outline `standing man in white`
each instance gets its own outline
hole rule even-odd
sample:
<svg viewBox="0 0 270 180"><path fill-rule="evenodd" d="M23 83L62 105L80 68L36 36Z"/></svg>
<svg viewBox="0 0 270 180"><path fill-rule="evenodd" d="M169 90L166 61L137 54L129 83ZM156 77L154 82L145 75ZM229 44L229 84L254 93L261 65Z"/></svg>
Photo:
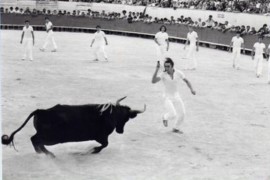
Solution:
<svg viewBox="0 0 270 180"><path fill-rule="evenodd" d="M161 74L158 78L157 74L160 68L159 60L157 66L152 78L152 83L156 83L160 81L162 81L162 82L164 86L164 93L165 107L166 111L164 115L163 116L163 123L166 128L168 125L168 121L175 120L175 124L172 131L176 133L180 133L180 134L184 133L180 130L180 126L183 121L184 121L185 113L185 107L183 102L179 93L179 85L182 80L185 82L190 89L192 94L195 95L196 93L193 89L191 83L190 83L182 72L178 70L174 69L174 63L171 58L166 58L164 65L165 71L161 73Z"/></svg>
<svg viewBox="0 0 270 180"><path fill-rule="evenodd" d="M232 45L233 47L232 53L233 55L233 68L236 68L238 70L240 69L240 65L239 62L241 51L241 49L242 47L244 51L244 41L242 37L240 37L241 32L239 30L236 35L236 36L233 37L231 41L229 50L231 50Z"/></svg>
<svg viewBox="0 0 270 180"><path fill-rule="evenodd" d="M166 31L167 31L166 25L165 27L163 24L160 28L160 31L157 33L156 34L154 40L157 46L156 49L157 47L157 56L159 62L160 60L163 64L167 55L167 53L169 49L169 39L168 39L169 37Z"/></svg>
<svg viewBox="0 0 270 180"><path fill-rule="evenodd" d="M35 43L35 41L33 27L31 26L30 25L28 20L25 21L25 26L23 27L22 36L21 34L21 39L20 43L23 44L24 50L23 56L22 60L25 60L27 58L27 54L29 54L29 58L32 62L33 58L32 50Z"/></svg>
<svg viewBox="0 0 270 180"><path fill-rule="evenodd" d="M53 48L52 52L56 52L57 51L57 47L56 43L54 39L53 26L52 22L50 21L48 17L45 17L45 26L47 34L47 36L45 40L45 42L43 46L40 50L44 52L50 40L52 42L54 49Z"/></svg>
<svg viewBox="0 0 270 180"><path fill-rule="evenodd" d="M98 54L100 51L103 55L106 61L108 61L107 53L105 51L105 42L107 46L108 44L108 42L104 32L100 30L102 29L101 28L98 24L96 27L96 32L94 33L94 37L91 43L90 47L92 47L95 42L94 49L94 54L95 58L94 61L98 61Z"/></svg>
<svg viewBox="0 0 270 180"><path fill-rule="evenodd" d="M197 32L194 31L192 26L189 26L188 28L189 32L187 34L187 39L184 48L185 51L186 47L188 44L189 42L189 48L187 53L186 58L188 61L187 65L186 65L185 69L195 70L197 67L197 61L195 57L194 58L195 50L198 51L199 51L199 41ZM190 65L191 64L193 65Z"/></svg>
<svg viewBox="0 0 270 180"><path fill-rule="evenodd" d="M252 56L252 60L256 60L254 62L255 68L255 72L258 79L262 74L262 70L263 56L264 52L265 54L265 49L266 47L264 43L262 42L263 38L263 36L259 36L258 38L258 42L255 43L253 47Z"/></svg>

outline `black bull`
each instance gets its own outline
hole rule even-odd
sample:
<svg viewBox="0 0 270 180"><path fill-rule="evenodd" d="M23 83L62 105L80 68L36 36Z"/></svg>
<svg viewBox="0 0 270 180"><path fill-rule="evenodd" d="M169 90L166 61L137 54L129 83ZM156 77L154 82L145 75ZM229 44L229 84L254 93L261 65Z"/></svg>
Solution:
<svg viewBox="0 0 270 180"><path fill-rule="evenodd" d="M99 152L108 145L108 137L116 128L116 132L122 134L124 130L125 123L131 118L135 118L137 114L145 111L146 105L142 111L136 110L131 110L129 107L120 105L119 102L125 98L125 97L118 100L115 105L111 104L95 104L71 106L72 105L57 105L49 109L43 110L36 110L30 114L23 124L9 136L4 134L2 137L2 144L8 145L13 141L14 135L24 127L30 119L34 116L34 126L37 132L31 139L34 148L37 153L44 153L48 155L55 156L45 148L45 145L54 145L59 143L95 140L102 145L94 148L92 153L97 153Z"/></svg>

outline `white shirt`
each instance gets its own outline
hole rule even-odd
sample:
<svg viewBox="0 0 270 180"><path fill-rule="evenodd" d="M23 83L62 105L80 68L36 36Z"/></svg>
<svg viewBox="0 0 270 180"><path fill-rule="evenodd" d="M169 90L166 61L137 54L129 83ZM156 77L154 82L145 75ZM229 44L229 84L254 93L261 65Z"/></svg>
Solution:
<svg viewBox="0 0 270 180"><path fill-rule="evenodd" d="M105 39L104 41L105 35L106 34L102 31L98 32L95 32L94 34L95 44L98 45L104 45L105 43Z"/></svg>
<svg viewBox="0 0 270 180"><path fill-rule="evenodd" d="M262 53L265 51L263 51L265 47L266 47L264 43L262 43L256 42L253 47L255 48L255 54L256 56L260 56L264 54Z"/></svg>
<svg viewBox="0 0 270 180"><path fill-rule="evenodd" d="M155 37L157 41L160 45L166 45L167 44L166 40L168 39L168 34L165 32L161 32L161 31L157 33L156 33Z"/></svg>
<svg viewBox="0 0 270 180"><path fill-rule="evenodd" d="M51 28L52 28L53 24L49 21L48 23L45 23L46 29L47 30ZM52 29L51 30L52 32Z"/></svg>
<svg viewBox="0 0 270 180"><path fill-rule="evenodd" d="M179 84L181 79L182 81L185 77L184 73L182 71L176 70L175 71L173 75L173 80L171 77L167 72L163 72L161 75L161 79L164 85L164 93L165 97L172 98L179 97Z"/></svg>
<svg viewBox="0 0 270 180"><path fill-rule="evenodd" d="M25 25L23 28L24 35L24 39L25 37L27 39L32 38L33 27L31 26L28 27L28 29Z"/></svg>
<svg viewBox="0 0 270 180"><path fill-rule="evenodd" d="M241 44L245 42L244 41L242 37L237 38L237 36L235 36L233 37L231 42L233 43L233 48L238 48L236 49L241 48Z"/></svg>
<svg viewBox="0 0 270 180"><path fill-rule="evenodd" d="M196 45L197 39L198 37L197 32L193 31L191 33L189 32L188 31L187 38L190 42L190 45Z"/></svg>

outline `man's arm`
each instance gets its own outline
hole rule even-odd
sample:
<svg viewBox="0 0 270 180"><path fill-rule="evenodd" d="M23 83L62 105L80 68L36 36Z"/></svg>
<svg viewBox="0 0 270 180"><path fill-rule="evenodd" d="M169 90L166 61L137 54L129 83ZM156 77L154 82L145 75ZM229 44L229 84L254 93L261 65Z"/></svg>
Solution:
<svg viewBox="0 0 270 180"><path fill-rule="evenodd" d="M241 43L241 47L243 50L244 55L245 53L245 49L244 42Z"/></svg>
<svg viewBox="0 0 270 180"><path fill-rule="evenodd" d="M154 38L155 43L159 46L161 45L158 43L157 38Z"/></svg>
<svg viewBox="0 0 270 180"><path fill-rule="evenodd" d="M184 46L184 51L185 49L189 42L189 41L188 37L187 39Z"/></svg>
<svg viewBox="0 0 270 180"><path fill-rule="evenodd" d="M169 41L170 40L166 39L167 45L167 52L169 49Z"/></svg>
<svg viewBox="0 0 270 180"><path fill-rule="evenodd" d="M95 39L93 39L90 46L91 48L92 46L95 41Z"/></svg>
<svg viewBox="0 0 270 180"><path fill-rule="evenodd" d="M233 41L230 42L229 51L233 51L232 50Z"/></svg>
<svg viewBox="0 0 270 180"><path fill-rule="evenodd" d="M24 31L23 31L21 36L21 40L20 43L22 44L24 36Z"/></svg>
<svg viewBox="0 0 270 180"><path fill-rule="evenodd" d="M189 79L184 78L183 80L187 85L191 91L192 94L195 95L196 95L196 93L193 89L191 83L187 80Z"/></svg>
<svg viewBox="0 0 270 180"><path fill-rule="evenodd" d="M106 43L107 46L108 44L108 42L106 37L104 35L104 39Z"/></svg>
<svg viewBox="0 0 270 180"><path fill-rule="evenodd" d="M152 82L153 84L158 82L162 79L159 77L157 77L157 74L159 70L160 66L159 60L157 63L156 69L154 73L152 78Z"/></svg>
<svg viewBox="0 0 270 180"><path fill-rule="evenodd" d="M31 31L33 42L33 47L35 43L34 31Z"/></svg>
<svg viewBox="0 0 270 180"><path fill-rule="evenodd" d="M252 60L254 60L255 51L255 47L253 47L252 52Z"/></svg>
<svg viewBox="0 0 270 180"><path fill-rule="evenodd" d="M196 41L196 51L199 51L199 38L197 36Z"/></svg>

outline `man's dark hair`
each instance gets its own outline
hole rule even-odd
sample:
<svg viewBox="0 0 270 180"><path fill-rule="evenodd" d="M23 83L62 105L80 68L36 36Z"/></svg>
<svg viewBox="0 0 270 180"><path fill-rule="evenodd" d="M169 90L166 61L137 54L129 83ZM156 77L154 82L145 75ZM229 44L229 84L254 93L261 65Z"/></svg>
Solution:
<svg viewBox="0 0 270 180"><path fill-rule="evenodd" d="M28 22L29 24L29 20L25 20L25 24L26 23Z"/></svg>
<svg viewBox="0 0 270 180"><path fill-rule="evenodd" d="M96 28L101 28L101 26L99 25L97 25Z"/></svg>
<svg viewBox="0 0 270 180"><path fill-rule="evenodd" d="M47 17L45 17L45 20L49 20L49 18Z"/></svg>
<svg viewBox="0 0 270 180"><path fill-rule="evenodd" d="M160 32L163 27L166 29L164 30L166 33L167 29L165 25L162 25L160 28Z"/></svg>
<svg viewBox="0 0 270 180"><path fill-rule="evenodd" d="M166 59L164 63L164 64L167 63L171 64L172 67L174 67L174 63L172 59L168 57L164 58Z"/></svg>

